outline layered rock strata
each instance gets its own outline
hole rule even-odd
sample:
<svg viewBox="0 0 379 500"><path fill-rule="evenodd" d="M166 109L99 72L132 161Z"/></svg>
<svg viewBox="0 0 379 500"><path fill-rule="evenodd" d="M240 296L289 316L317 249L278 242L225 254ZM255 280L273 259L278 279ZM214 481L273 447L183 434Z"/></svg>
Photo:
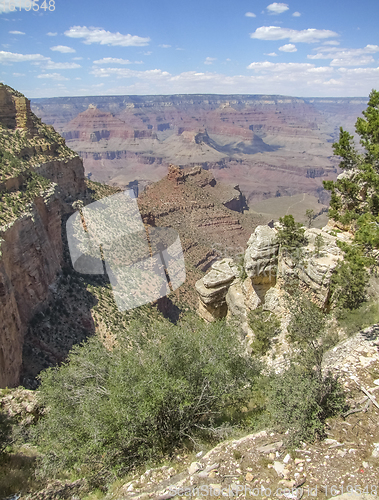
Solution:
<svg viewBox="0 0 379 500"><path fill-rule="evenodd" d="M21 94L4 85L0 85L0 132L2 144L0 168L1 179L0 190L0 208L8 213L8 218L0 228L0 387L15 386L19 383L24 338L29 322L37 311L41 310L50 297L52 285L61 269L63 253L62 230L62 214L72 211L71 204L79 196L83 196L85 189L83 164L77 155L65 147L64 141L53 129L42 124L30 110L30 102ZM51 182L40 183L46 188L37 188L39 176L34 181L33 187L25 182L32 175L38 174ZM27 189L33 189L33 194L27 197Z"/></svg>
<svg viewBox="0 0 379 500"><path fill-rule="evenodd" d="M6 227L0 228L0 340L0 387L18 386L22 357L23 339L28 323L36 312L42 308L50 294L49 286L54 282L61 268L62 252L61 223L61 203L56 185L42 197L36 198L28 213L17 219Z"/></svg>
<svg viewBox="0 0 379 500"><path fill-rule="evenodd" d="M324 230L312 228L305 231L307 244L298 251L290 252L280 247L277 239L278 223L276 227L258 226L250 238L246 249L243 269L238 270L232 259L226 259L213 265L209 273L196 283L199 302L198 312L207 322L224 317L237 319L244 336L252 337L253 333L248 323L248 314L260 306L278 315L285 315L286 307L285 298L287 285L296 277L300 287L321 309L329 306L331 276L342 256L342 252L336 242L337 238L327 232L328 228ZM317 236L322 237L322 245L317 246L316 241Z"/></svg>

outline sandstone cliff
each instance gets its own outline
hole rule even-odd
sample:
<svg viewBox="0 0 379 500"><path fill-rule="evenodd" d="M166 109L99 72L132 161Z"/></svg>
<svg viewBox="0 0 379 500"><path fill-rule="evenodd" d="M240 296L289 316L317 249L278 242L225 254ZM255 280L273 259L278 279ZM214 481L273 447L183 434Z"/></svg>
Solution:
<svg viewBox="0 0 379 500"><path fill-rule="evenodd" d="M199 301L198 312L207 322L224 317L237 319L241 333L251 341L254 337L254 328L249 325L248 313L260 307L282 317L285 326L288 306L285 298L288 284L295 278L301 288L321 309L329 308L331 276L342 256L342 252L336 242L337 238L329 233L328 226L322 230L313 228L305 230L306 245L296 252L289 252L280 246L277 239L277 231L280 224L276 223L269 226L258 226L248 241L243 264L239 268L231 258L214 263L209 272L195 284ZM322 237L322 249L316 246L316 237ZM338 237L345 240L349 237L341 232Z"/></svg>
<svg viewBox="0 0 379 500"><path fill-rule="evenodd" d="M30 110L29 100L19 93L4 85L0 85L0 274L0 387L18 385L22 361L22 350L24 337L28 323L35 313L40 310L49 298L51 291L50 287L54 282L61 268L63 249L61 229L63 213L70 211L72 202L79 196L83 194L85 189L83 165L78 156L66 147L64 141L52 128L41 123Z"/></svg>

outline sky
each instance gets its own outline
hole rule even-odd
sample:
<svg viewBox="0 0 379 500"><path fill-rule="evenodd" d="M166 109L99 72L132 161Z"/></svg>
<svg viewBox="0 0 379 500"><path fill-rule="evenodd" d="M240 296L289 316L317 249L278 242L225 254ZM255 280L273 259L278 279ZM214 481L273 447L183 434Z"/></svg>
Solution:
<svg viewBox="0 0 379 500"><path fill-rule="evenodd" d="M367 97L372 88L379 89L379 1L325 0L299 0L288 3L256 0L193 0L189 1L177 0L107 0L0 0L0 81L26 94L27 98L92 95L229 94L272 94L305 97Z"/></svg>

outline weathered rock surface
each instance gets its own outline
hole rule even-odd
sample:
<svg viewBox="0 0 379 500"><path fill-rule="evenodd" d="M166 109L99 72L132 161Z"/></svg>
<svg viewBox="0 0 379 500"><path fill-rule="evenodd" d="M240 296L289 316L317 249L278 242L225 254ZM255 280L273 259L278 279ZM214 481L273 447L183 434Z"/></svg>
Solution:
<svg viewBox="0 0 379 500"><path fill-rule="evenodd" d="M342 257L342 252L336 242L337 238L325 231L313 228L305 230L306 245L293 251L280 248L277 239L278 223L276 227L258 226L248 240L244 263L244 270L247 276L242 282L239 277L240 273L232 273L233 261L215 263L209 273L195 284L199 297L199 314L209 322L225 316L230 320L237 319L241 333L250 340L255 336L248 322L248 314L260 306L282 317L284 327L287 320L285 319L287 306L285 299L287 284L294 278L298 279L300 288L306 292L319 307L326 308L330 297L330 281L335 268ZM316 238L322 238L321 245L316 245Z"/></svg>
<svg viewBox="0 0 379 500"><path fill-rule="evenodd" d="M213 264L209 273L205 276L196 282L195 287L199 297L199 313L206 321L211 321L225 317L227 312L226 295L232 282L238 274L238 270L232 259L224 259Z"/></svg>
<svg viewBox="0 0 379 500"><path fill-rule="evenodd" d="M253 279L254 284L275 282L277 270L278 256L279 245L277 241L277 234L276 230L267 226L258 226L248 241L247 245L247 249L245 253L245 269L248 276Z"/></svg>
<svg viewBox="0 0 379 500"><path fill-rule="evenodd" d="M35 313L41 310L51 294L50 288L61 269L63 252L62 231L62 214L72 211L71 203L85 192L84 169L81 161L77 155L65 147L63 139L50 127L45 126L31 113L29 101L21 94L6 86L0 84L0 123L7 126L2 138L8 150L20 161L14 174L6 172L0 188L0 197L5 193L13 193L22 187L26 173L31 169L51 181L50 187L36 194L31 203L25 205L19 210L20 216L11 218L9 223L0 227L0 387L18 385L22 359L22 350L24 337L28 323ZM23 140L28 146L22 148Z"/></svg>
<svg viewBox="0 0 379 500"><path fill-rule="evenodd" d="M50 193L46 193L45 198L36 198L29 212L9 225L0 229L0 340L0 386L14 386L18 384L22 358L23 337L28 323L35 313L43 306L50 294L49 287L54 281L61 267L62 253L61 220L61 203L55 186Z"/></svg>
<svg viewBox="0 0 379 500"><path fill-rule="evenodd" d="M292 277L298 277L300 281L300 286L309 292L314 301L321 307L326 307L329 298L330 288L330 282L333 272L343 255L336 243L336 237L332 236L324 231L314 228L305 230L305 236L308 240L308 244L295 254L295 258L289 253L284 251L280 253L278 261L278 277L281 282L279 286L284 286L284 283ZM315 239L319 234L323 239L324 243L319 253L315 246Z"/></svg>

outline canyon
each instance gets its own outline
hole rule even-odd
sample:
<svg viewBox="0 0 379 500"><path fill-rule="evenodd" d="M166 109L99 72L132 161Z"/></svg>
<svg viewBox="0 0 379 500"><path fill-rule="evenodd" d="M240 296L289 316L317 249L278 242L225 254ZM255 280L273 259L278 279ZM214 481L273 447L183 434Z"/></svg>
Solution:
<svg viewBox="0 0 379 500"><path fill-rule="evenodd" d="M317 203L328 204L328 197L323 189L322 180L335 179L338 174L338 159L333 156L332 144L338 137L340 125L353 134L355 121L367 104L367 98L303 98L261 95L168 95L164 96L108 96L66 97L32 100L32 110L45 122L52 125L66 139L67 143L83 160L86 174L91 179L122 187L133 183L141 188L166 176L170 163L184 167L200 166L204 169L211 170L216 180L233 185L238 184L252 211L262 212L259 202L270 199L270 213L273 217L295 201L290 198L299 194L310 195L310 204L302 208L317 208Z"/></svg>
<svg viewBox="0 0 379 500"><path fill-rule="evenodd" d="M250 236L258 225L269 222L276 203L281 216L292 207L311 207L317 216L328 208L321 181L337 175L337 161L331 157L331 143L338 133L337 122L350 128L365 100L333 100L331 111L327 100L309 100L268 96L169 96L64 98L30 101L10 87L0 85L1 150L12 156L13 160L2 159L0 231L0 386L11 386L32 381L40 370L63 360L72 345L103 329L109 337L111 325L105 326L104 312L93 312L93 305L102 298L89 291L92 284L77 275L71 280L72 271L65 250L64 220L74 211L73 203L79 199L86 203L93 201L91 188L106 189L84 178L109 182L116 188L132 187L139 191L138 203L145 225L172 227L180 234L186 264L187 280L178 292L159 301L158 308L169 316L184 305L196 309L198 299L194 285L217 260L243 254ZM42 181L43 187L21 209L30 172ZM263 204L255 211L253 202L259 202ZM47 125L33 113L32 108L36 111ZM81 298L76 300L76 289Z"/></svg>

